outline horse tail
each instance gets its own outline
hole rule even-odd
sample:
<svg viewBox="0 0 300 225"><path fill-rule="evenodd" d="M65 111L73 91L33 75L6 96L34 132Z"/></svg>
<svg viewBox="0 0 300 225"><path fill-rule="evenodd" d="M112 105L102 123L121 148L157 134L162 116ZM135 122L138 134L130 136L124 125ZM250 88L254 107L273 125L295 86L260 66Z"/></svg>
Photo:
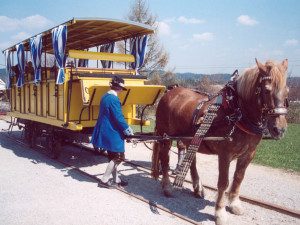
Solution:
<svg viewBox="0 0 300 225"><path fill-rule="evenodd" d="M157 180L159 176L160 159L159 154L160 156L160 151L159 142L154 142L153 146L152 161L152 168L151 173L152 179ZM153 133L156 135L157 133L158 132Z"/></svg>

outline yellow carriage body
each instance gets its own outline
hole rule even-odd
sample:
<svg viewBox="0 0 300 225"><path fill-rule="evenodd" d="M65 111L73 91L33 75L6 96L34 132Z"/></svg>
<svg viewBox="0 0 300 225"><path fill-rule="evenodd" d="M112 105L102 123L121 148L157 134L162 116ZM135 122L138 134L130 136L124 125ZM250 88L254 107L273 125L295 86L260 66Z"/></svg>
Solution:
<svg viewBox="0 0 300 225"><path fill-rule="evenodd" d="M25 75L25 84L21 87L16 87L17 79L16 75L11 77L12 88L10 90L10 96L11 110L8 115L14 117L37 122L74 131L79 131L85 128L92 128L95 126L99 112L99 105L101 97L110 89L109 83L112 77L117 75L123 78L125 82L125 86L128 90L124 92L119 96L125 120L130 124L141 124L141 120L136 118L136 104L149 105L153 104L160 94L164 93L165 87L163 86L145 85L146 76L141 76L136 74L135 70L129 69L109 69L97 68L75 67L68 65L64 68L66 81L61 85L56 84L57 69L47 67L42 67L42 73L40 85L36 85L33 80L34 76L33 70L28 69ZM152 28L145 25L130 22L102 19L74 19L65 23L68 30L68 38L66 46L66 50L70 58L131 62L135 59L132 55L91 52L85 52L84 49L116 41L123 40L145 34L150 34L154 32ZM43 37L43 52L53 54L51 38L51 30L42 33ZM29 49L29 39L23 41L25 51ZM16 50L15 46L8 49L12 52ZM149 121L142 121L142 124L149 125Z"/></svg>

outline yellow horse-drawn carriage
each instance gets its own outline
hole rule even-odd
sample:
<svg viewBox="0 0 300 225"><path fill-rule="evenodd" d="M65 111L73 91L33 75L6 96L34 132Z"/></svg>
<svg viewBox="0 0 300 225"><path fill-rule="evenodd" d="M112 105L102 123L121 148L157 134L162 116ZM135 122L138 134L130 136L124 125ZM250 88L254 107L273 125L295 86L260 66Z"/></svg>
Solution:
<svg viewBox="0 0 300 225"><path fill-rule="evenodd" d="M31 145L35 145L36 137L43 135L47 137L49 148L53 150L53 156L57 158L60 140L65 139L88 141L87 137L91 134L98 118L100 98L109 90L109 82L116 75L122 77L125 81L126 90L119 96L125 120L130 124L138 124L149 125L150 122L136 118L136 104L143 105L152 105L165 90L164 86L145 85L147 77L139 74L139 68L142 64L146 49L147 35L154 33L153 28L147 25L117 20L80 18L75 18L60 25L35 36L27 39L3 51L5 55L7 72L9 76L7 91L10 101L10 109L9 116L18 118L18 123L24 124L25 136ZM112 53L116 42L123 43L124 53ZM111 66L117 63L122 69ZM17 63L13 66L16 59Z"/></svg>

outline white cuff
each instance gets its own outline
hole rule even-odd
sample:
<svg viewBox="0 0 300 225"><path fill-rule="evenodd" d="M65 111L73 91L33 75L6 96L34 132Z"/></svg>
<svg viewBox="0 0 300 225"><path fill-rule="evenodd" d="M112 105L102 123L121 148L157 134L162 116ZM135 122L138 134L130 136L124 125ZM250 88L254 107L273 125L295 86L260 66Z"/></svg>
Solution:
<svg viewBox="0 0 300 225"><path fill-rule="evenodd" d="M131 127L129 126L128 128L123 131L124 135L131 136L129 135L133 135L133 131Z"/></svg>

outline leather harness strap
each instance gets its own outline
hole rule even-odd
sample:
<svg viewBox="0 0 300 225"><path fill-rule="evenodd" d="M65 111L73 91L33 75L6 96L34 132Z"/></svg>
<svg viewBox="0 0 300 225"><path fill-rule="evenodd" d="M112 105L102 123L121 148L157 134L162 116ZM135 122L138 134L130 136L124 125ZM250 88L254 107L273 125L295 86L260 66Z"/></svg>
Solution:
<svg viewBox="0 0 300 225"><path fill-rule="evenodd" d="M178 188L181 189L185 178L187 173L196 154L202 142L202 141L210 127L213 121L216 116L218 111L221 106L220 102L219 104L214 102L219 99L217 98L216 98L213 103L209 105L203 117L203 121L194 136L189 146L186 154L182 163L179 168L179 171L174 181L173 186L174 188ZM200 107L201 103L199 106L199 112L202 107ZM196 117L197 118L198 114Z"/></svg>

